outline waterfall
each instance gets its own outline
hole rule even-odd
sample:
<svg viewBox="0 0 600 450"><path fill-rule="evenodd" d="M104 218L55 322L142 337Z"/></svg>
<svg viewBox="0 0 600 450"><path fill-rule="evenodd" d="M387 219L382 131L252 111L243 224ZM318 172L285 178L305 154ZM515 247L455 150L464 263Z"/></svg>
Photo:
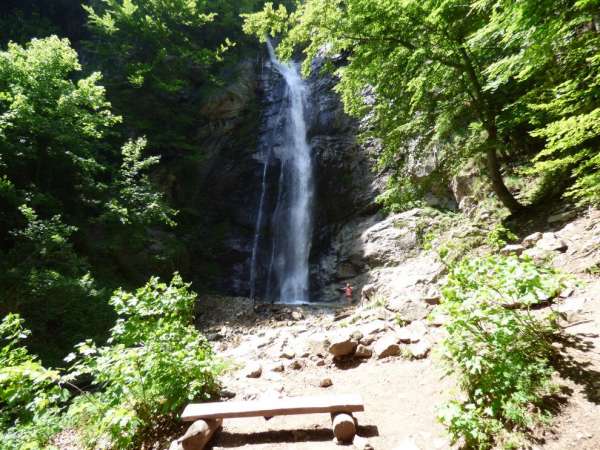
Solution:
<svg viewBox="0 0 600 450"><path fill-rule="evenodd" d="M305 109L307 89L297 63L286 64L279 61L276 56L271 42L267 42L271 66L283 77L285 84L285 91L280 105L274 113L274 118L270 125L270 132L264 144L265 150L262 189L259 202L251 265L251 298L257 295L256 291L259 244L265 213L265 198L267 190L277 189L277 200L271 216L270 227L269 258L265 262L267 282L264 297L270 300L285 303L301 303L309 300L309 261L312 231L313 183L313 166L310 146L307 141L307 128L305 118ZM280 169L277 186L270 186L268 182L268 166L273 163L273 159L277 159Z"/></svg>

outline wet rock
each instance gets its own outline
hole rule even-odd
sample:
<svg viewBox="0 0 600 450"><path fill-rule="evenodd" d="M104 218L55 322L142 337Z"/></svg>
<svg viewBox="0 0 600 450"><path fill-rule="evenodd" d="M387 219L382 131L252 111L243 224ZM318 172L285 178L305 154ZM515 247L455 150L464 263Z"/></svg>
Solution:
<svg viewBox="0 0 600 450"><path fill-rule="evenodd" d="M291 314L292 319L296 321L300 321L300 320L304 319L304 314L300 311L296 311L298 310L294 311Z"/></svg>
<svg viewBox="0 0 600 450"><path fill-rule="evenodd" d="M355 357L365 359L371 358L371 357L373 353L372 349L367 346L359 344L356 349L355 353Z"/></svg>
<svg viewBox="0 0 600 450"><path fill-rule="evenodd" d="M400 353L400 347L397 342L397 336L394 334L387 334L378 340L374 345L374 352L378 359L381 359L392 356L398 356Z"/></svg>

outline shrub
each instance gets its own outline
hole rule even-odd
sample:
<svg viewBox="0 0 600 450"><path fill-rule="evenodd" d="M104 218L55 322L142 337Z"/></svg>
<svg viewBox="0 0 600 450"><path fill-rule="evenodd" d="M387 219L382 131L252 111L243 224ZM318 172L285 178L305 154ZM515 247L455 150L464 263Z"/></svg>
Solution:
<svg viewBox="0 0 600 450"><path fill-rule="evenodd" d="M109 442L112 447L121 449L136 448L157 432L158 428L174 424L180 409L190 400L210 398L218 389L216 376L220 368L215 359L208 343L192 324L196 296L182 280L177 274L168 285L160 282L158 278L153 278L143 287L132 294L118 289L109 301L119 316L106 347L97 347L91 340L77 345L77 355L69 354L68 361L76 360L70 374L71 378L89 376L99 391L84 394L74 401L69 411L70 420L80 429L86 445L94 446L101 442Z"/></svg>
<svg viewBox="0 0 600 450"><path fill-rule="evenodd" d="M60 428L60 406L69 394L58 385L60 377L58 372L44 368L20 343L31 333L23 325L23 319L14 314L8 314L0 324L0 437L3 449L38 449L47 448L48 441Z"/></svg>
<svg viewBox="0 0 600 450"><path fill-rule="evenodd" d="M476 259L466 259L452 268L443 292L442 307L450 319L445 328L449 334L443 343L443 354L449 365L449 373L455 373L465 396L449 401L441 411L440 419L447 427L454 442L462 437L470 448L488 449L497 441L507 449L520 439L522 432L548 417L541 406L543 398L554 390L551 378L553 372L549 364L551 353L551 337L557 327L552 315L542 319L534 318L528 308L542 299L556 294L562 286L559 277L551 270L538 267L528 258L491 256ZM516 305L522 305L524 309L515 309Z"/></svg>

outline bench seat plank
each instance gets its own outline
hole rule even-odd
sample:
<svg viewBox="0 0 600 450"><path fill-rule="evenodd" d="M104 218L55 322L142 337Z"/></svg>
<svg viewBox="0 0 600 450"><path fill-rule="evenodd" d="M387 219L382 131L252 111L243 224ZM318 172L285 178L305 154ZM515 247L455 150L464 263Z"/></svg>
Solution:
<svg viewBox="0 0 600 450"><path fill-rule="evenodd" d="M249 401L218 402L195 404L189 404L182 413L182 421L194 421L200 419L262 417L270 417L280 415L288 415L318 413L336 413L343 412L348 413L365 411L361 395L351 394L349 395L340 395L309 397L291 397L287 398Z"/></svg>

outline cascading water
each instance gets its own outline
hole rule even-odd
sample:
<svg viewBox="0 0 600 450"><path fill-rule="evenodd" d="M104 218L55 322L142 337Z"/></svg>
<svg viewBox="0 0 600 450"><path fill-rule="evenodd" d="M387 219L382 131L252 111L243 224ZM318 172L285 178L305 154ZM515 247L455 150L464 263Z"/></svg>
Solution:
<svg viewBox="0 0 600 450"><path fill-rule="evenodd" d="M309 261L312 231L313 175L313 166L310 146L307 141L307 130L305 118L306 85L300 74L299 66L295 63L285 64L278 60L271 43L267 42L271 66L285 79L285 92L278 108L274 113L270 125L271 130L263 146L263 156L264 165L262 186L251 263L251 298L257 297L257 277L259 261L259 247L265 214L267 190L277 189L277 198L271 218L270 229L270 249L266 263L266 279L264 297L269 300L284 303L301 303L309 300ZM273 164L275 158L278 162L280 171L276 187L269 185L269 167Z"/></svg>

